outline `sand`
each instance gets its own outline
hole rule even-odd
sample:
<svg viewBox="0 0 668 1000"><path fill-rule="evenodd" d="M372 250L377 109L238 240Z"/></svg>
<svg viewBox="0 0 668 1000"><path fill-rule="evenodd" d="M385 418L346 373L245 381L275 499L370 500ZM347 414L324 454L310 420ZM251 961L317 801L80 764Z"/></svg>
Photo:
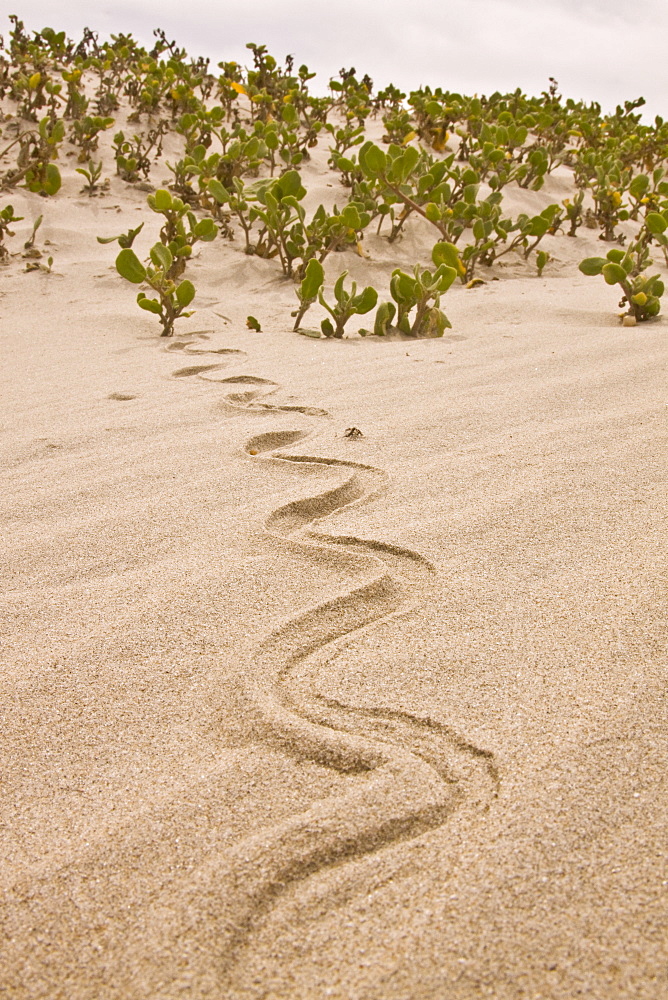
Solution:
<svg viewBox="0 0 668 1000"><path fill-rule="evenodd" d="M48 201L18 190L5 197L25 219L9 247L16 255L0 272L2 323L2 562L1 632L2 800L0 861L3 925L0 995L15 1000L237 1000L424 1000L622 998L657 1000L668 995L666 705L667 321L624 328L616 315L616 290L577 272L576 261L601 250L594 231L547 239L553 259L541 277L518 259L487 274L481 288L452 287L442 303L454 327L439 340L312 340L291 332L294 290L274 262L244 256L240 238L205 245L190 266L198 309L167 342L112 266L117 248L95 242L146 219L143 253L158 231L142 193L112 176L108 194L89 200L69 160L61 193ZM432 234L417 220L398 245L369 234L366 261L350 251L327 260L328 284L343 270L384 291L392 267L428 263ZM322 145L303 172L309 207L342 200ZM560 167L541 192L506 192L507 212L541 208L571 192L570 172ZM36 244L54 256L53 273L24 273L20 249L39 213L45 216ZM245 328L248 313L261 320L261 333ZM151 179L157 186L170 175L158 164Z"/></svg>

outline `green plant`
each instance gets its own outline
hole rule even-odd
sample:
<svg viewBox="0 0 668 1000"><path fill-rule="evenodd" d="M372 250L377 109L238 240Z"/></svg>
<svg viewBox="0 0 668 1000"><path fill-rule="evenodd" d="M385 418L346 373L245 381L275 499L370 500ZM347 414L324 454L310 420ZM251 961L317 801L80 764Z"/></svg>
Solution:
<svg viewBox="0 0 668 1000"><path fill-rule="evenodd" d="M323 205L320 205L309 222L304 222L304 245L301 252L303 262L298 271L298 276L302 275L307 262L314 257L322 263L330 253L355 246L362 256L361 241L363 231L369 224L371 217L359 203L350 202L340 212L335 205L331 214L326 211Z"/></svg>
<svg viewBox="0 0 668 1000"><path fill-rule="evenodd" d="M631 181L631 172L616 156L592 151L581 152L575 165L575 174L576 182L580 188L589 187L594 201L594 213L597 221L602 230L600 238L605 241L613 241L618 239L615 229L619 222L629 218L629 212L623 201L624 194Z"/></svg>
<svg viewBox="0 0 668 1000"><path fill-rule="evenodd" d="M131 247L135 239L142 229L144 225L143 221L139 226L134 229L130 229L128 232L112 237L97 237L97 242L101 244L109 244L113 242L118 242L120 247L124 249Z"/></svg>
<svg viewBox="0 0 668 1000"><path fill-rule="evenodd" d="M296 317L293 329L296 333L307 310L317 301L319 292L324 282L324 269L321 263L316 259L312 259L306 264L304 276L301 282L296 288L296 293L300 304L298 309L291 314Z"/></svg>
<svg viewBox="0 0 668 1000"><path fill-rule="evenodd" d="M43 221L43 215L39 215L35 221L34 221L31 233L28 239L24 244L24 249L27 251L33 251L37 233Z"/></svg>
<svg viewBox="0 0 668 1000"><path fill-rule="evenodd" d="M73 141L82 148L77 159L82 163L90 159L91 153L97 149L100 133L110 128L114 123L114 119L110 117L94 116L87 116L74 121L72 132Z"/></svg>
<svg viewBox="0 0 668 1000"><path fill-rule="evenodd" d="M408 110L399 106L394 106L390 112L384 115L382 119L385 130L382 141L386 143L394 143L401 145L416 137L417 134L414 129L414 123Z"/></svg>
<svg viewBox="0 0 668 1000"><path fill-rule="evenodd" d="M490 266L507 254L516 251L522 251L524 258L528 258L546 234L556 232L561 222L561 217L557 204L550 205L537 216L519 215L516 220L501 217L500 205L489 198L482 202L470 202L472 211L468 218L473 238L460 252L454 244L457 238L466 228L460 223L454 231L455 240L444 240L435 245L432 256L434 263L447 263L458 269L461 282L468 285L474 277L476 268L479 263Z"/></svg>
<svg viewBox="0 0 668 1000"><path fill-rule="evenodd" d="M88 182L84 189L91 197L95 195L97 186L100 179L103 167L102 161L96 164L92 159L89 159L87 168L80 167L76 168L76 172L84 176Z"/></svg>
<svg viewBox="0 0 668 1000"><path fill-rule="evenodd" d="M149 297L141 290L137 296L137 303L141 308L158 316L162 329L161 337L173 336L175 321L180 318L192 315L188 308L195 296L195 288L188 279L177 281L170 277L174 264L174 258L169 248L162 243L156 243L151 249L147 263L142 263L131 248L122 249L116 259L116 269L124 279L134 284L146 283L155 294L155 298Z"/></svg>
<svg viewBox="0 0 668 1000"><path fill-rule="evenodd" d="M267 151L265 155L269 161L271 177L273 176L277 165L276 154L282 163L284 169L299 166L305 157L305 151L299 133L300 122L298 112L293 104L285 104L280 113L280 119L269 123L256 122L256 135L263 140Z"/></svg>
<svg viewBox="0 0 668 1000"><path fill-rule="evenodd" d="M62 120L45 117L40 122L37 130L32 129L20 133L0 154L0 160L14 145L19 144L19 151L17 159L17 167L6 172L0 179L0 187L13 187L23 180L26 188L32 192L47 196L56 194L62 183L59 169L53 161L58 155L58 148L64 137L64 124Z"/></svg>
<svg viewBox="0 0 668 1000"><path fill-rule="evenodd" d="M61 74L67 88L67 102L64 111L64 117L71 119L80 119L85 113L89 104L89 100L82 91L81 87L82 83L82 69L77 67L71 70L64 69Z"/></svg>
<svg viewBox="0 0 668 1000"><path fill-rule="evenodd" d="M344 284L348 272L344 271L336 281L333 289L335 302L332 306L326 302L321 288L318 293L318 301L329 313L333 321L326 317L321 323L321 329L325 337L333 337L339 339L343 337L345 324L355 315L364 315L373 309L376 305L378 297L377 291L372 286L367 286L358 295L356 282L352 282L350 291L345 291Z"/></svg>
<svg viewBox="0 0 668 1000"><path fill-rule="evenodd" d="M566 199L561 203L564 207L567 219L570 225L567 235L570 237L575 237L579 226L583 224L583 217L582 208L584 196L584 191L580 190L574 197L573 200Z"/></svg>
<svg viewBox="0 0 668 1000"><path fill-rule="evenodd" d="M6 236L15 236L14 231L9 227L17 222L22 221L23 217L15 215L12 205L7 205L4 209L0 210L0 261L4 261L9 257L9 252L4 242Z"/></svg>
<svg viewBox="0 0 668 1000"><path fill-rule="evenodd" d="M255 252L264 257L278 256L284 274L288 277L293 277L293 262L301 256L304 244L304 210L299 203L306 193L306 189L302 186L299 173L293 169L285 172L280 178L256 183L249 191L249 199L253 201L249 211L249 222L260 221L263 225Z"/></svg>
<svg viewBox="0 0 668 1000"><path fill-rule="evenodd" d="M135 135L130 139L121 131L114 136L113 147L118 175L128 183L134 183L139 180L139 174L143 175L144 179L148 179L151 167L151 158L156 159L161 155L164 136L170 127L167 121L161 121L145 135Z"/></svg>
<svg viewBox="0 0 668 1000"><path fill-rule="evenodd" d="M24 252L21 257L28 260L25 267L26 272L30 272L40 270L46 273L51 273L54 258L48 255L46 263L42 262L43 255L42 251L35 246L36 236L44 218L41 214L34 222L29 238L24 242Z"/></svg>
<svg viewBox="0 0 668 1000"><path fill-rule="evenodd" d="M249 204L244 183L240 178L234 177L232 184L232 190L228 190L216 177L209 180L206 187L206 192L214 201L217 207L215 211L216 217L220 216L221 207L227 207L232 215L236 216L244 233L245 243L244 252L250 255L255 252L251 240L252 223L249 217Z"/></svg>
<svg viewBox="0 0 668 1000"><path fill-rule="evenodd" d="M541 277L544 269L548 262L552 259L550 254L546 251L542 250L537 252L536 257L536 264L537 268L538 276Z"/></svg>
<svg viewBox="0 0 668 1000"><path fill-rule="evenodd" d="M176 279L185 269L187 258L191 256L193 247L198 242L212 242L218 234L218 230L213 220L209 218L198 220L195 215L181 199L174 196L166 189L159 189L153 194L148 195L147 202L152 210L163 217L164 221L160 234L160 240L170 251L171 260L169 278Z"/></svg>
<svg viewBox="0 0 668 1000"><path fill-rule="evenodd" d="M39 260L30 260L26 263L25 270L26 272L41 271L48 274L52 274L52 267L55 259L51 255L47 257L46 264ZM37 251L40 257L42 256L41 252Z"/></svg>
<svg viewBox="0 0 668 1000"><path fill-rule="evenodd" d="M627 315L633 316L637 322L645 321L657 316L660 311L660 299L664 292L664 283L658 274L649 276L644 272L652 263L647 246L640 242L635 242L625 251L616 248L608 251L606 258L594 257L584 259L579 265L579 270L584 274L590 276L602 274L607 284L612 285L618 284L624 292L619 307L628 306Z"/></svg>
<svg viewBox="0 0 668 1000"><path fill-rule="evenodd" d="M647 212L644 223L637 240L648 246L651 242L655 242L661 247L667 266L668 264L668 206L662 211Z"/></svg>
<svg viewBox="0 0 668 1000"><path fill-rule="evenodd" d="M630 218L635 221L642 209L645 213L658 210L661 199L668 195L668 183L665 179L665 171L663 167L657 167L652 173L651 178L646 174L638 174L631 180L628 190L629 200L631 204Z"/></svg>
<svg viewBox="0 0 668 1000"><path fill-rule="evenodd" d="M408 336L419 338L442 337L446 328L450 328L451 324L444 312L440 308L440 298L450 287L457 276L457 269L443 262L433 272L416 265L412 275L397 269L393 272L390 282L390 292L394 302L383 302L377 310L373 333L380 336L386 335L393 326L402 333Z"/></svg>
<svg viewBox="0 0 668 1000"><path fill-rule="evenodd" d="M301 306L296 312L294 330L298 331L302 318L310 306L317 300L332 317L321 321L321 330L325 337L343 338L346 323L355 315L364 315L373 309L376 305L378 297L377 291L371 286L366 287L358 294L357 284L353 281L349 292L343 287L348 272L344 271L337 280L334 286L334 302L331 306L325 299L323 294L324 270L318 260L312 259L307 265L304 279L296 290Z"/></svg>

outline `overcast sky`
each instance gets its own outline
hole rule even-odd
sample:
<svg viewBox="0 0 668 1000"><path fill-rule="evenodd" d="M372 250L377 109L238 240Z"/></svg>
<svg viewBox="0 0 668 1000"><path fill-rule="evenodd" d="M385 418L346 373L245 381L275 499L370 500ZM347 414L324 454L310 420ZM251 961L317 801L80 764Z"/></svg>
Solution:
<svg viewBox="0 0 668 1000"><path fill-rule="evenodd" d="M50 26L78 37L84 24L104 36L121 31L130 32L145 45L153 44L152 28L161 27L193 56L206 55L216 62L233 59L247 65L251 62L245 42L264 44L281 62L288 53L317 73L315 88L325 89L328 77L354 65L360 76L369 72L377 89L391 82L405 90L427 84L470 94L521 89L535 95L547 88L549 75L557 78L563 95L601 103L605 110L642 95L647 99L647 114L668 117L668 0L255 0L246 4L214 0L100 0L95 4L67 0L9 0L6 9L19 16L30 30ZM10 24L3 18L0 31L6 35Z"/></svg>

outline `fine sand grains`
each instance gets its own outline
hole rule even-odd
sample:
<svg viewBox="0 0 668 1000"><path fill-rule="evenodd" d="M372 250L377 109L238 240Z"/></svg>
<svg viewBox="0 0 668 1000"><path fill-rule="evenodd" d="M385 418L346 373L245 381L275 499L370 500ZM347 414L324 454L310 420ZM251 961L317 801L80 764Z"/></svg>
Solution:
<svg viewBox="0 0 668 1000"><path fill-rule="evenodd" d="M474 291L453 287L444 303L454 329L435 341L313 341L288 332L295 294L273 266L216 241L192 265L199 311L167 345L110 266L114 255L94 237L137 221L144 198L114 179L110 195L119 213L79 197L74 173L54 203L23 193L13 200L26 225L43 210L57 274L2 272L2 660L2 991L13 1000L199 998L380 1000L591 997L657 1000L668 993L666 730L666 340L664 320L630 329L618 325L609 289L578 274L573 262L596 250L593 240L553 237L554 269L541 280L513 267ZM393 266L428 259L429 240L418 225L397 248L370 237L371 260L332 261L330 276L347 266L357 281L383 283ZM309 169L309 191L328 194L316 159ZM259 316L263 333L245 329L247 314Z"/></svg>

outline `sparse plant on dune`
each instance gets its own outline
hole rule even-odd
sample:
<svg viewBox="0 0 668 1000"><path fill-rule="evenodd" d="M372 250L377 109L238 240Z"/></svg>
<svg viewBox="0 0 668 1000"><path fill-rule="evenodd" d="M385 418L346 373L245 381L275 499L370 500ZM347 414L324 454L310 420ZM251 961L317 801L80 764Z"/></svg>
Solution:
<svg viewBox="0 0 668 1000"><path fill-rule="evenodd" d="M660 246L665 260L666 266L668 266L668 202L664 202L661 210L650 212L649 211L645 217L644 223L639 233L637 242L647 246L654 242Z"/></svg>
<svg viewBox="0 0 668 1000"><path fill-rule="evenodd" d="M296 290L300 303L300 307L296 314L294 330L298 331L302 320L308 308L317 301L329 313L329 317L322 320L319 326L324 337L340 339L344 337L346 323L355 315L365 315L376 306L378 294L374 287L368 286L358 293L356 282L352 281L350 290L345 289L345 282L348 272L344 271L338 278L333 288L334 300L330 305L325 298L323 293L324 279L324 270L318 261L312 259L307 266L305 277Z"/></svg>
<svg viewBox="0 0 668 1000"><path fill-rule="evenodd" d="M47 196L56 194L60 189L62 181L60 172L53 160L58 157L58 151L65 134L64 124L62 120L45 117L39 123L38 128L21 131L0 154L0 160L14 147L18 145L17 165L0 177L0 187L14 187L22 181L29 191Z"/></svg>
<svg viewBox="0 0 668 1000"><path fill-rule="evenodd" d="M331 305L325 300L322 288L318 294L318 301L327 311L332 319L326 318L321 323L321 330L325 337L343 338L345 325L354 315L364 315L372 310L376 306L378 294L375 288L368 286L358 293L356 282L352 281L350 290L345 290L345 279L348 273L344 271L336 281L333 289L334 301Z"/></svg>
<svg viewBox="0 0 668 1000"><path fill-rule="evenodd" d="M580 263L579 270L584 274L590 276L601 274L608 285L619 285L624 293L619 303L620 308L627 307L626 315L639 322L655 318L660 312L660 302L665 286L659 274L647 275L646 270L652 263L647 246L640 241L630 245L626 251L619 249L610 249L605 258L597 257L587 258Z"/></svg>
<svg viewBox="0 0 668 1000"><path fill-rule="evenodd" d="M161 337L173 336L175 322L178 318L192 316L192 310L187 310L196 295L194 285L188 279L176 280L170 276L173 269L175 260L169 248L162 243L157 243L151 248L148 260L142 263L131 248L122 249L116 259L116 269L124 279L134 284L146 284L155 295L149 296L141 290L137 296L137 304L144 310L158 316L162 329Z"/></svg>
<svg viewBox="0 0 668 1000"><path fill-rule="evenodd" d="M162 121L144 135L135 135L131 138L127 138L123 132L119 131L114 137L113 147L118 175L128 183L134 183L140 179L140 174L146 179L148 179L153 161L161 155L163 139L169 127L167 122Z"/></svg>
<svg viewBox="0 0 668 1000"><path fill-rule="evenodd" d="M9 255L9 251L4 243L7 236L11 237L15 235L14 231L10 227L17 222L22 221L23 217L15 215L13 207L10 203L0 211L0 262L6 261Z"/></svg>
<svg viewBox="0 0 668 1000"><path fill-rule="evenodd" d="M238 219L244 233L246 252L268 259L279 258L283 274L287 277L302 278L307 264L313 258L323 262L330 253L350 247L357 247L360 253L362 233L370 221L370 216L358 203L349 203L340 212L336 206L330 214L321 204L308 222L301 202L307 192L296 169L292 170L273 180L266 180L245 187L237 177L234 192L230 192L214 179L208 182L208 192L219 205L229 207L230 212ZM254 241L250 238L255 228Z"/></svg>
<svg viewBox="0 0 668 1000"><path fill-rule="evenodd" d="M572 199L566 199L561 203L564 207L567 219L570 225L567 235L574 238L577 234L577 229L583 224L583 215L582 208L584 197L584 191L580 190Z"/></svg>
<svg viewBox="0 0 668 1000"><path fill-rule="evenodd" d="M313 259L306 265L304 277L301 282L296 288L296 292L299 302L299 308L291 314L296 317L293 329L296 333L299 329L301 322L308 309L317 301L319 292L324 282L324 268L319 261Z"/></svg>
<svg viewBox="0 0 668 1000"><path fill-rule="evenodd" d="M211 242L218 236L218 230L212 219L206 218L199 220L183 201L164 189L160 189L147 197L147 203L152 210L163 217L164 221L160 234L160 240L170 251L171 261L169 269L170 278L177 278L185 268L187 259L192 255L194 245L198 242Z"/></svg>
<svg viewBox="0 0 668 1000"><path fill-rule="evenodd" d="M143 263L131 248L143 224L101 242L119 242L118 270L126 280L148 286L137 298L142 308L158 316L165 336L188 310L195 289L181 277L196 244L243 231L245 252L267 260L267 267L297 282L296 329L315 301L329 314L320 326L323 336L340 339L354 315L365 315L377 305L375 288L346 285L346 271L335 283L332 296L325 296L323 262L337 251L354 251L365 258L374 238L361 242L373 220L391 245L425 231L438 240L432 252L433 269L394 270L388 299L376 309L374 332L382 336L394 330L406 336L440 336L449 324L439 300L455 278L470 286L481 266L493 267L504 257L533 263L539 276L553 258L541 241L563 230L574 239L583 225L600 230L600 239L626 244L634 221L639 229L628 248L584 260L579 268L620 286L629 319L643 321L658 315L664 283L658 274L649 275L651 245L659 246L668 266L668 122L657 116L651 125L641 120L642 98L624 103L605 116L598 105L563 99L553 78L541 96L531 97L520 91L471 96L423 86L407 95L392 85L374 95L371 79L345 68L329 81L329 95L316 97L308 91L313 74L289 55L282 64L261 45L250 43L251 67L221 61L216 77L205 59L192 59L159 28L149 50L127 33L102 41L87 28L78 44L50 28L30 33L14 15L7 45L0 37L0 93L10 110L3 114L0 188L23 186L29 195L54 196L61 190L60 161L66 126L89 196L99 192L103 164L93 154L118 111L146 124L131 135L117 131L112 146L118 176L129 183L147 181L156 160L173 173L169 184L148 196L148 207L161 217L160 239ZM572 171L574 192L560 204L510 217L505 209L509 188L538 192L558 164ZM343 196L310 209L304 166L323 137L329 142L329 165L343 186ZM8 204L0 213L0 260L10 259L5 242L19 218ZM383 114L384 147L367 139L367 121ZM163 141L169 135L170 161L162 158Z"/></svg>
<svg viewBox="0 0 668 1000"><path fill-rule="evenodd" d="M440 264L433 272L416 265L412 274L397 269L393 272L390 284L390 291L393 301L382 303L377 309L373 333L383 337L394 328L405 335L417 338L442 337L446 328L451 328L451 323L440 307L441 296L449 289L457 276L457 270L447 264ZM366 334L370 331L359 331Z"/></svg>
<svg viewBox="0 0 668 1000"><path fill-rule="evenodd" d="M87 192L90 197L94 196L97 192L97 188L101 177L103 166L102 161L96 163L90 158L86 168L82 167L76 168L76 172L85 177L87 184L83 190Z"/></svg>
<svg viewBox="0 0 668 1000"><path fill-rule="evenodd" d="M537 252L536 257L536 261L537 271L538 277L541 277L544 269L551 259L551 255L546 251L542 250Z"/></svg>
<svg viewBox="0 0 668 1000"><path fill-rule="evenodd" d="M98 149L99 135L114 125L114 119L110 117L94 116L86 116L75 121L72 130L73 141L81 147L78 159L81 164L91 159L91 153Z"/></svg>
<svg viewBox="0 0 668 1000"><path fill-rule="evenodd" d="M144 224L143 221L139 226L115 237L97 237L97 242L104 245L117 241L122 249L132 247L134 241L143 228Z"/></svg>

